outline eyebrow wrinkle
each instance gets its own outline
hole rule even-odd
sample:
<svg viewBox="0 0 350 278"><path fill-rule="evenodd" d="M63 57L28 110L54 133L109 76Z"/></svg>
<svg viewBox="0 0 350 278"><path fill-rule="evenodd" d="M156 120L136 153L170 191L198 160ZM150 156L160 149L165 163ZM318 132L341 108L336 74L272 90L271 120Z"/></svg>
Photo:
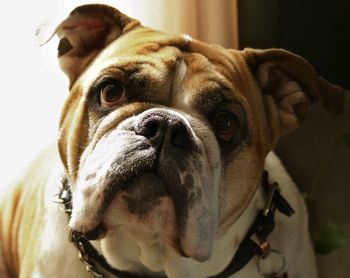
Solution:
<svg viewBox="0 0 350 278"><path fill-rule="evenodd" d="M180 88L186 74L187 70L187 66L182 58L181 58L177 64L176 68L175 69L173 83L171 87L171 98L172 100L175 95L175 99L179 94L176 94Z"/></svg>

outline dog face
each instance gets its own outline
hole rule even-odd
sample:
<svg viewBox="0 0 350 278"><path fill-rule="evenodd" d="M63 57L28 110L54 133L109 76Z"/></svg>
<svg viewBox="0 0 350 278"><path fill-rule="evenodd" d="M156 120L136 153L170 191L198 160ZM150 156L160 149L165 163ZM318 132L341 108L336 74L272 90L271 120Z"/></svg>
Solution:
<svg viewBox="0 0 350 278"><path fill-rule="evenodd" d="M322 99L326 108L336 113L341 110L343 95L342 90L318 77L312 67L302 58L286 51L277 49L261 50L246 49L242 51L232 50L206 44L182 35L174 36L143 27L136 21L107 6L99 5L88 5L77 8L55 29L60 41L58 48L60 65L70 80L70 92L62 112L59 135L59 150L73 193L73 209L70 224L72 228L88 235L101 226L107 233L99 236L108 237L109 232L118 229L125 229L137 241L143 241L146 235L151 235L180 254L201 261L208 260L215 239L223 235L244 210L258 187L266 155L275 145L280 136L296 128L303 119L308 107Z"/></svg>

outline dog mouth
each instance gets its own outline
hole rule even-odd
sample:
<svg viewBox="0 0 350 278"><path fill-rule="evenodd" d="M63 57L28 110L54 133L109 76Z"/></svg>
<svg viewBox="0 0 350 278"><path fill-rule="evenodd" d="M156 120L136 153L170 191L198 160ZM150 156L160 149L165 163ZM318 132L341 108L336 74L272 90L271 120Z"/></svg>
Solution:
<svg viewBox="0 0 350 278"><path fill-rule="evenodd" d="M85 234L95 229L101 221L106 210L109 206L117 193L127 188L130 181L140 173L154 170L154 166L156 155L155 150L146 142L138 138L132 137L126 132L120 133L113 131L119 140L112 140L113 134L102 138L91 151L87 150L81 168L80 166L79 176L75 188L73 188L72 212L72 216L70 220L70 226L74 229ZM114 149L114 155L109 151Z"/></svg>
<svg viewBox="0 0 350 278"><path fill-rule="evenodd" d="M121 225L126 227L132 225L149 232L162 234L168 244L182 256L190 257L198 261L206 261L210 256L212 247L216 232L218 213L218 172L211 165L205 151L199 148L194 151L175 149L171 147L163 146L161 153L142 137L127 131L113 130L106 136L100 139L92 151L86 150L87 154L83 158L76 185L73 189L72 214L70 221L71 228L86 235L90 239L94 239L101 235L101 227L106 228L108 237L108 229L114 228Z"/></svg>

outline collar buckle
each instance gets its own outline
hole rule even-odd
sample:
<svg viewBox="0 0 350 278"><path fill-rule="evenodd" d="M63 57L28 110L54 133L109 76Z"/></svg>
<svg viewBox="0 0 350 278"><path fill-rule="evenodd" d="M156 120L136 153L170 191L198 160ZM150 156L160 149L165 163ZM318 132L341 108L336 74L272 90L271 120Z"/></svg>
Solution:
<svg viewBox="0 0 350 278"><path fill-rule="evenodd" d="M271 251L271 249L270 245L267 241L266 239L262 239L259 235L255 233L255 234L252 235L250 239L257 244L261 251L261 258L264 259L268 257Z"/></svg>
<svg viewBox="0 0 350 278"><path fill-rule="evenodd" d="M269 182L268 186L268 190L266 198L266 202L262 212L264 216L266 216L271 212L269 211L274 211L275 207L275 202L272 201L274 201L275 193L280 191L280 190L277 183L276 182L271 184Z"/></svg>

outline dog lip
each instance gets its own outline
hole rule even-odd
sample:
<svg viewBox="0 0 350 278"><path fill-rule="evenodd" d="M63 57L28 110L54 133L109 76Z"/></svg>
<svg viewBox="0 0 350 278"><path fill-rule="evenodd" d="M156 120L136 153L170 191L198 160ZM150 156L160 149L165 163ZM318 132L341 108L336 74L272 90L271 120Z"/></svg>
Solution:
<svg viewBox="0 0 350 278"><path fill-rule="evenodd" d="M101 222L99 225L92 229L91 230L82 232L73 228L70 228L70 234L75 233L83 237L88 240L97 240L101 239L107 234L107 230Z"/></svg>
<svg viewBox="0 0 350 278"><path fill-rule="evenodd" d="M175 197L169 190L169 179L164 177L155 167L147 167L131 175L121 183L121 182L110 181L114 190L109 192L108 196L103 196L103 207L98 208L98 217L99 221L89 227L77 226L73 225L71 229L82 235L89 240L98 240L103 238L108 232L108 224L104 225L105 214L108 209L119 192L131 190L132 195L133 190L137 188L135 182L138 185L143 182L143 177L155 176L160 182L164 184L163 192L162 194L169 196L173 201ZM203 262L209 259L211 252L211 247L207 250L202 250L201 246L189 244L189 238L187 238L188 232L182 235L183 231L178 226L182 218L180 215L176 215L176 235L176 244L173 245L174 250L182 257L187 258L191 258L199 262ZM136 214L142 213L140 215L148 211L143 209L146 208L151 204L141 196L135 195L136 197L131 196L129 212ZM135 212L135 204L141 200L141 208L137 208ZM197 234L197 236L203 236L203 234ZM174 206L174 214L176 210Z"/></svg>
<svg viewBox="0 0 350 278"><path fill-rule="evenodd" d="M182 245L180 243L179 246L179 255L185 258L190 258L190 256L188 256L184 250Z"/></svg>
<svg viewBox="0 0 350 278"><path fill-rule="evenodd" d="M142 173L149 172L156 173L156 170L152 167L148 166L139 168L136 172L127 174L128 178L122 178L119 176L116 178L111 177L111 180L103 182L103 184L93 186L99 188L103 188L102 193L95 194L97 190L93 190L91 194L89 203L92 204L89 208L85 207L81 207L75 215L70 221L70 227L74 230L82 234L87 238L93 240L101 237L101 236L106 230L102 223L104 214L113 201L115 197L119 192L127 190L128 186L133 179ZM92 218L87 222L83 221L83 218L87 219L89 214ZM73 194L73 216L76 211L74 208L74 201L75 199ZM98 207L94 204L102 204Z"/></svg>

